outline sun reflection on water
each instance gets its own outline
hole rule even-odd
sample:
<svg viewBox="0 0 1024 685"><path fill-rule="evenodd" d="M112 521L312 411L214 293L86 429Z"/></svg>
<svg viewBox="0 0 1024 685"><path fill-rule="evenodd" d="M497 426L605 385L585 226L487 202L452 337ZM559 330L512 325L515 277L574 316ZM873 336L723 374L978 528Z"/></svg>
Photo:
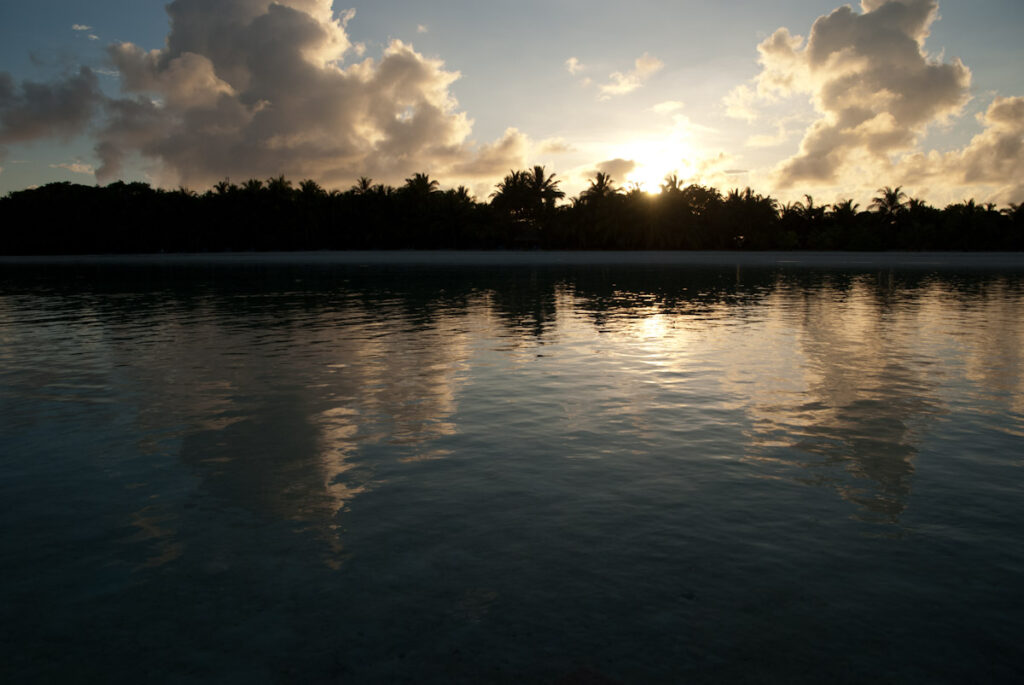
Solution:
<svg viewBox="0 0 1024 685"><path fill-rule="evenodd" d="M52 291L0 280L0 361L0 427L4 441L4 521L11 532L4 597L23 628L83 659L95 645L152 655L172 673L189 649L198 664L215 645L260 665L264 650L295 653L295 672L385 681L403 664L464 654L500 662L510 644L528 661L537 647L582 635L580 653L602 653L635 639L671 654L682 638L725 660L792 642L815 642L823 626L863 649L877 649L879 617L930 649L936 619L980 631L982 645L1016 632L1004 607L1018 569L1019 451L1024 405L1024 289L1018 276L732 268L695 268L315 269L265 269L57 279Z"/></svg>

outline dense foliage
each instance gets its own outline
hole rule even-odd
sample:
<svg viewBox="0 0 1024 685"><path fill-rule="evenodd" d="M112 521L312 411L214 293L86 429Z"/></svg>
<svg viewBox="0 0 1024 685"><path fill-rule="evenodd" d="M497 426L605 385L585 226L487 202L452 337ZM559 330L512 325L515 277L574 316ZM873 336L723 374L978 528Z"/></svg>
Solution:
<svg viewBox="0 0 1024 685"><path fill-rule="evenodd" d="M309 179L296 186L283 177L233 184L225 180L201 195L186 189L165 192L143 183L114 183L100 188L61 182L9 194L0 201L0 254L50 254L378 249L496 249L500 248L725 250L729 249L900 250L1024 250L1024 206L1015 204L1003 209L968 201L939 209L907 196L900 188L883 188L863 212L853 200L818 206L809 194L804 201L786 205L748 189L721 194L717 189L666 179L659 194L620 190L607 175L599 173L583 193L560 206L556 203L566 197L554 175L536 167L507 175L486 203L474 199L465 187L443 191L425 174L415 174L397 189L362 178L348 192L327 191Z"/></svg>

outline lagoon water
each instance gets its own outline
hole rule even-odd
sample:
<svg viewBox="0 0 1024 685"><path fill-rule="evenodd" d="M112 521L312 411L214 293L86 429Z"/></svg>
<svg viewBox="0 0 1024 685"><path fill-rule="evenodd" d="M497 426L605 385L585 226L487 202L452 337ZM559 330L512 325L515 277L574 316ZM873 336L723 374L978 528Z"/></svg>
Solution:
<svg viewBox="0 0 1024 685"><path fill-rule="evenodd" d="M674 683L733 682L1020 682L1024 674L1024 257L931 255L492 255L375 254L6 260L0 263L0 620L4 682Z"/></svg>

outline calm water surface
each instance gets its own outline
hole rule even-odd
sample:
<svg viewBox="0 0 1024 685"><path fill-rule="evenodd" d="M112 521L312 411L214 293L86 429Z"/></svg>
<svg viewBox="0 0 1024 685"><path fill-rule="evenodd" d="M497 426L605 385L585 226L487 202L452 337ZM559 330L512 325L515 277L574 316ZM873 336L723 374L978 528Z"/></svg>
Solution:
<svg viewBox="0 0 1024 685"><path fill-rule="evenodd" d="M4 682L687 682L1011 682L1024 676L1024 267L918 263L794 264L785 259L626 264L519 260L430 264L318 256L0 263L0 624Z"/></svg>

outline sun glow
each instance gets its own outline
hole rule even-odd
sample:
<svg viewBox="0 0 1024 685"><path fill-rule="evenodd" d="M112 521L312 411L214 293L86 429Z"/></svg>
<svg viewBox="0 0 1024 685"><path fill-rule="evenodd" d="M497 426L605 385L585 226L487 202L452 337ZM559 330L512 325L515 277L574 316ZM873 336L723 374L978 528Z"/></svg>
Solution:
<svg viewBox="0 0 1024 685"><path fill-rule="evenodd" d="M639 186L641 190L650 193L659 193L667 175L674 174L682 181L690 179L695 170L695 151L692 145L686 141L675 139L651 139L631 142L621 148L618 154L625 159L632 160L637 165L622 179L615 180L625 187Z"/></svg>

